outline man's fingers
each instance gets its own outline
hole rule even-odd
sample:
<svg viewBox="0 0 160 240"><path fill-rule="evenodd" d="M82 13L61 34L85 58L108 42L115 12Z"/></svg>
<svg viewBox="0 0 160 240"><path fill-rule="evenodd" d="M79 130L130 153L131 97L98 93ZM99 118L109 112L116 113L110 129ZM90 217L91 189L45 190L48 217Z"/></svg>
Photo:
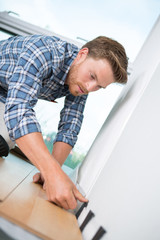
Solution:
<svg viewBox="0 0 160 240"><path fill-rule="evenodd" d="M60 205L62 207L67 210L71 208L69 206L67 202L67 200L66 202L65 200L61 202Z"/></svg>
<svg viewBox="0 0 160 240"><path fill-rule="evenodd" d="M46 189L46 185L44 181L43 188L45 191Z"/></svg>
<svg viewBox="0 0 160 240"><path fill-rule="evenodd" d="M33 177L33 182L36 183L39 181L40 177L40 173L36 173Z"/></svg>
<svg viewBox="0 0 160 240"><path fill-rule="evenodd" d="M40 172L36 173L33 177L33 182L35 183L39 183L43 184L44 180Z"/></svg>
<svg viewBox="0 0 160 240"><path fill-rule="evenodd" d="M87 199L78 191L76 187L73 189L73 191L74 195L76 199L77 199L81 202L88 202L88 199Z"/></svg>
<svg viewBox="0 0 160 240"><path fill-rule="evenodd" d="M77 200L74 193L72 191L69 199L67 203L68 203L69 209L75 209L77 206Z"/></svg>
<svg viewBox="0 0 160 240"><path fill-rule="evenodd" d="M57 201L59 200L54 201L57 205L67 210L70 209L75 209L77 206L77 202L74 196L73 197L73 193L72 193L69 199L65 199L61 200Z"/></svg>
<svg viewBox="0 0 160 240"><path fill-rule="evenodd" d="M55 199L53 200L50 199L49 201L53 203L62 208L67 209L65 210L72 209L68 206L70 205L66 202L68 201L64 199L62 200Z"/></svg>

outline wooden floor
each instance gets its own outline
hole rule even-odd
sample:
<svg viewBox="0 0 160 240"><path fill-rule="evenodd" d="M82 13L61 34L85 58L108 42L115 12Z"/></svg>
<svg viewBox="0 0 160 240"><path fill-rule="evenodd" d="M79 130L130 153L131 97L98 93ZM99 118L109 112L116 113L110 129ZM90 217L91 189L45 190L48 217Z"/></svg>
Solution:
<svg viewBox="0 0 160 240"><path fill-rule="evenodd" d="M82 236L76 219L74 215L66 211L47 201L45 192L40 185L36 184L32 182L33 175L38 171L34 166L27 162L12 154L10 154L6 159L0 158L0 215L10 221L35 234L43 239L64 240L82 240Z"/></svg>

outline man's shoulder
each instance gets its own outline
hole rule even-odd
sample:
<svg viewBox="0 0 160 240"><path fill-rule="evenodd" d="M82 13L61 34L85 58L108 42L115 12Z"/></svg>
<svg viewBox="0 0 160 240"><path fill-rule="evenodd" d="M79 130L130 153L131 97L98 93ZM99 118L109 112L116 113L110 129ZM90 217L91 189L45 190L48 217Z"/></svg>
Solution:
<svg viewBox="0 0 160 240"><path fill-rule="evenodd" d="M79 50L78 46L74 44L70 41L66 40L56 36L47 36L43 39L49 44L50 42L50 46L55 48L59 50L59 52L64 53L62 52L67 52L71 53L71 56L73 52L78 52Z"/></svg>

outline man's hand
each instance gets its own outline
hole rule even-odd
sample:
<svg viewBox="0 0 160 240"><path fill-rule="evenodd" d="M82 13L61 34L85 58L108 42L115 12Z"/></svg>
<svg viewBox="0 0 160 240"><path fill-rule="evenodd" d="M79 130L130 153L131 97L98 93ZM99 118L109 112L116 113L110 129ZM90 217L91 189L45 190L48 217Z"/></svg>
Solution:
<svg viewBox="0 0 160 240"><path fill-rule="evenodd" d="M46 146L43 140L42 134L37 132L36 132L25 135L17 140L16 139L16 143L32 163L38 168L42 175L38 181L41 179L45 183L44 187L46 191L47 197L49 201L54 202L58 205L66 209L72 209L76 208L77 204L77 200L83 202L87 202L87 199L83 197L81 193L77 189L76 187L66 174L62 170L60 164L62 164L66 155L64 152L69 152L69 150L66 144L57 143L54 148L54 153L55 154L51 155ZM61 151L63 154L61 158ZM66 147L68 150L65 151Z"/></svg>
<svg viewBox="0 0 160 240"><path fill-rule="evenodd" d="M49 201L56 203L58 206L62 207L67 210L70 209L75 209L77 205L77 200L81 201L82 202L87 202L88 200L82 196L82 194L78 191L76 187L64 172L61 169L60 173L57 174L51 177L51 179L47 178L48 184L46 184L46 182L41 173L36 173L33 177L33 182L37 183L41 183L43 185L43 189L46 190L47 196Z"/></svg>

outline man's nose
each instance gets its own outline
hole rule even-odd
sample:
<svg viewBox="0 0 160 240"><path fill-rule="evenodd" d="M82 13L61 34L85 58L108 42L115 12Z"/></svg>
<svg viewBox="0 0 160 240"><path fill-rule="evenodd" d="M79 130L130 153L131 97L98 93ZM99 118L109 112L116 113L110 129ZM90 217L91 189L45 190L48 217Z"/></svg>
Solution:
<svg viewBox="0 0 160 240"><path fill-rule="evenodd" d="M96 91L96 85L98 85L94 82L90 82L92 81L86 83L86 90L89 92Z"/></svg>

